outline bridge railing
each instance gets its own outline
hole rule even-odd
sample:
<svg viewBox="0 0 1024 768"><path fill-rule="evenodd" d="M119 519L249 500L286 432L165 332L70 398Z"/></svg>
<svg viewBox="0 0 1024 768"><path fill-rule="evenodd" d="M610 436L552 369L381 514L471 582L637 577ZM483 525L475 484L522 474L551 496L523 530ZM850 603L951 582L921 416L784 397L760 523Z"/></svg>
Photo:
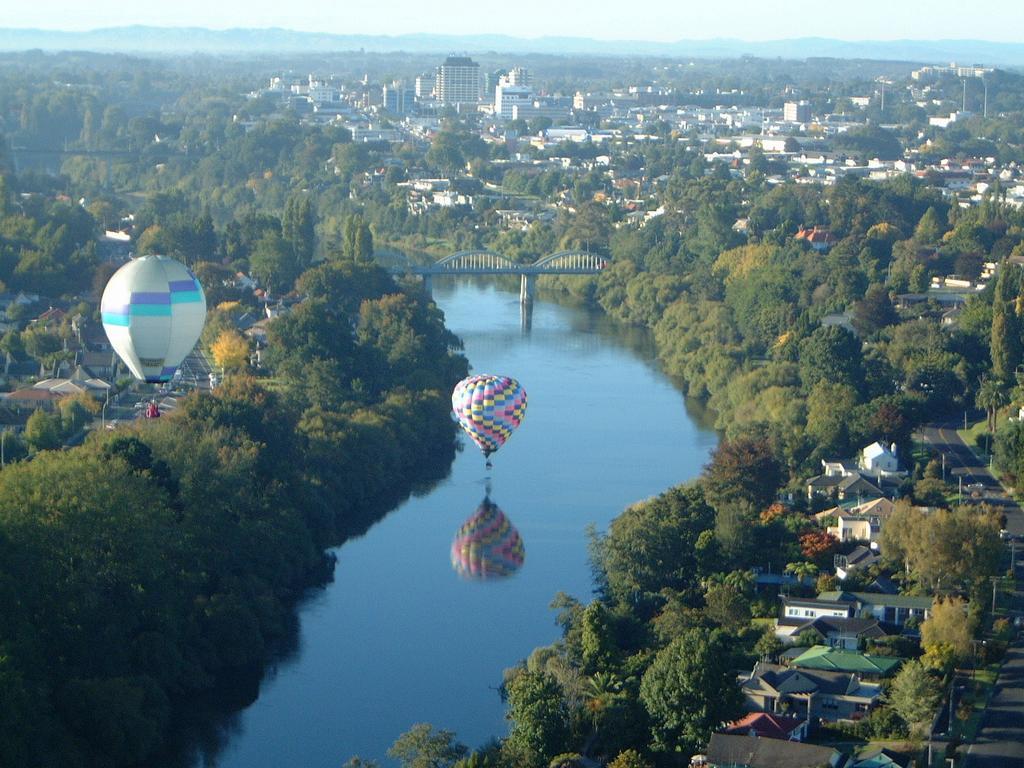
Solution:
<svg viewBox="0 0 1024 768"><path fill-rule="evenodd" d="M607 257L583 251L562 251L544 256L531 264L521 264L495 252L484 250L462 251L450 255L430 265L414 266L407 268L395 268L396 272L407 272L424 275L461 274L507 274L530 275L553 274L594 274L606 268L611 263Z"/></svg>

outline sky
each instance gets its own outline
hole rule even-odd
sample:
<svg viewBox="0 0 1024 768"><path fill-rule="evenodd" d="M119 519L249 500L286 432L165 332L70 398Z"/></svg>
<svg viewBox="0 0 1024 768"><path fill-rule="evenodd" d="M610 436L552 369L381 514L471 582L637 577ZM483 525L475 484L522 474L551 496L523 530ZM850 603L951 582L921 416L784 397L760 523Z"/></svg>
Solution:
<svg viewBox="0 0 1024 768"><path fill-rule="evenodd" d="M904 0L783 0L732 0L721 5L703 0L644 0L635 3L618 0L516 0L509 2L475 0L194 0L0 0L0 26L77 31L133 24L207 27L212 29L281 27L287 29L348 34L506 34L519 37L565 36L615 40L668 41L719 38L734 38L755 41L814 36L847 40L938 39L969 39L1019 43L1024 25L1024 3L1019 0L932 0L925 5Z"/></svg>

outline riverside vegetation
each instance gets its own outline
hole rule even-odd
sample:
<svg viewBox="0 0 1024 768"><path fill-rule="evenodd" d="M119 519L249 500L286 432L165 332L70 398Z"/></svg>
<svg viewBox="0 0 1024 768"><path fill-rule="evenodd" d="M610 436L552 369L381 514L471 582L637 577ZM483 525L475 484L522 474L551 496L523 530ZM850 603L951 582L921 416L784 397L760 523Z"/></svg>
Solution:
<svg viewBox="0 0 1024 768"><path fill-rule="evenodd" d="M357 143L338 125L309 125L265 100L236 97L267 64L211 63L221 82L174 62L126 62L116 57L65 56L41 63L29 55L1 77L5 134L37 150L64 144L120 154L110 161L88 153L63 160L60 176L5 173L0 272L5 285L58 295L75 291L83 271L103 276L90 239L130 213L139 252L160 251L187 259L210 289L212 313L203 342L244 370L246 355L232 352L233 323L251 299L225 286L241 270L279 294L297 286L307 301L271 326L268 381L237 378L215 397L190 400L173 422L36 457L0 474L0 599L11 617L0 638L4 731L25 735L1 746L13 761L138 761L158 745L173 706L230 668L260 663L296 592L325 569L321 548L366 522L361 515L426 453L453 442L444 391L465 369L431 304L368 264L376 246L411 246L439 253L486 246L523 262L565 247L610 254L614 264L596 280L548 281L541 287L598 305L612 318L652 330L664 368L713 409L724 439L701 480L629 508L593 544L596 600L557 596L554 606L565 636L506 674L509 738L471 753L451 733L420 725L397 741L392 755L405 765L542 767L596 757L619 768L684 764L720 722L739 713L734 671L780 650L764 623L777 606L753 589L753 567L772 566L833 588L832 555L845 550L810 516L801 481L826 458L845 457L875 439L894 444L911 470L898 511L908 536L886 542L883 572L898 574L904 591L931 595L943 573L942 594L970 598L969 622L949 620L957 611L937 610L920 647L901 638L879 641L871 651L916 656L857 735L902 736L919 728L942 674L969 654L971 630L990 624L980 592L1001 566L997 515L967 507L919 516L910 503L947 508L951 492L935 459L913 452L912 431L925 421L978 407L992 417L997 464L1011 480L1024 474L1024 436L1000 416L1024 399L1015 377L1022 360L1024 213L1006 204L996 183L978 205L963 209L926 181L907 176L879 183L847 177L832 186L770 182L775 162L757 149L738 168L707 157L720 147L659 122L640 141L627 132L610 146L565 143L546 150L520 145L525 161L514 164L507 144L483 141L472 116L446 115L430 142ZM1022 77L1001 72L992 115L939 134L907 99L867 112L874 123L899 118L897 131L866 124L839 142L854 157L890 156L929 135L922 152L968 157L991 151L1004 160L1020 157ZM988 260L1002 268L948 326L934 302L904 305L899 295L926 292L933 275L979 276ZM413 214L402 181L443 176L469 195L497 187L471 205ZM662 213L635 227L615 200L614 175L651 180L641 210ZM540 201L555 213L522 229L503 228L497 210L510 199ZM777 66L722 65L768 102ZM791 78L824 101L841 98L819 84L816 64L793 62ZM802 225L826 226L835 240L824 254L793 237ZM691 86L715 91L721 73L700 67ZM88 80L80 89L54 85L54 70L71 83ZM844 69L846 93L864 85ZM338 65L362 75L363 60ZM111 540L109 520L126 533ZM69 190L84 206L59 200Z"/></svg>

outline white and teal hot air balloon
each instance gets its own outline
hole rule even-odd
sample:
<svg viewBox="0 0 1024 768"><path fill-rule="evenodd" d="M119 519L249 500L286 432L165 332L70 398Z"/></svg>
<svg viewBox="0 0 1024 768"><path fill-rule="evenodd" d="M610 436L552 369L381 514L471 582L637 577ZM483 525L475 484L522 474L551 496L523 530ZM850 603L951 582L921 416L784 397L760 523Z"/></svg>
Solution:
<svg viewBox="0 0 1024 768"><path fill-rule="evenodd" d="M169 381L182 361L193 349L204 326L206 315L206 301L202 287L195 275L179 262L166 256L148 255L131 260L115 272L105 287L101 302L101 312L104 329L114 349L136 378L153 383Z"/></svg>

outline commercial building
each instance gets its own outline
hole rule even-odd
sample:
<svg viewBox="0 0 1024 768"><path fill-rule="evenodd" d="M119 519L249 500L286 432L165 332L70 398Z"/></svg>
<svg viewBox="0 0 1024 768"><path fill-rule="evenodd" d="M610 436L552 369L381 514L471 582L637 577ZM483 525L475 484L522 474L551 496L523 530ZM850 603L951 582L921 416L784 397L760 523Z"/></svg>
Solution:
<svg viewBox="0 0 1024 768"><path fill-rule="evenodd" d="M791 122L806 123L810 121L812 116L810 103L806 101L799 101L797 102L787 102L784 104L783 117L785 122Z"/></svg>
<svg viewBox="0 0 1024 768"><path fill-rule="evenodd" d="M452 55L448 57L442 65L438 67L435 84L435 95L438 102L445 105L475 104L480 101L482 89L479 64L468 57Z"/></svg>

